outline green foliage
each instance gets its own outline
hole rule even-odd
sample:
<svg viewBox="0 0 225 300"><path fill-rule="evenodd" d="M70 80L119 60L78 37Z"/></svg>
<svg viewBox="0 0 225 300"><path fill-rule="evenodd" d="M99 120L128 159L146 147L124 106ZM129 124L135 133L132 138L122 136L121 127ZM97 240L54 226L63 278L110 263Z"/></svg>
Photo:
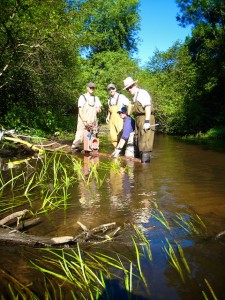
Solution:
<svg viewBox="0 0 225 300"><path fill-rule="evenodd" d="M130 1L122 0L91 0L87 1L79 1L77 4L78 18L83 25L81 35L81 46L83 46L83 52L88 54L90 57L93 54L108 51L114 52L122 49L131 53L137 50L137 32L139 29L139 20L140 18L138 12L139 4L139 0L128 0Z"/></svg>
<svg viewBox="0 0 225 300"><path fill-rule="evenodd" d="M194 135L190 135L182 137L183 139L188 140L196 140L200 141L215 140L224 140L225 138L225 127L224 127L220 126L222 127L212 128L205 133L199 132L198 133Z"/></svg>
<svg viewBox="0 0 225 300"><path fill-rule="evenodd" d="M185 44L175 43L167 52L162 52L156 51L153 57L146 66L146 73L148 71L151 84L151 90L154 96L157 109L157 122L159 122L163 131L177 135L196 134L199 132L205 133L211 128L225 125L225 105L223 97L225 90L224 82L225 78L225 61L224 42L225 32L224 21L225 6L222 1L196 0L177 0L178 7L180 8L180 13L177 18L182 26L192 25L192 36L186 39Z"/></svg>
<svg viewBox="0 0 225 300"><path fill-rule="evenodd" d="M83 93L87 82L94 79L98 84L100 95L104 103L105 92L100 92L106 88L101 85L101 66L96 62L81 58L80 52L84 55L83 48L88 49L89 54L96 54L103 51L110 51L113 56L114 51L123 52L123 49L127 53L127 61L132 64L128 58L128 54L136 50L138 40L136 36L139 27L138 0L127 1L123 0L114 1L114 6L110 0L67 1L59 0L38 2L34 0L28 0L22 1L10 0L0 2L0 93L1 121L7 127L20 127L30 125L50 133L58 128L71 129L73 122L61 121L63 114L74 116L77 111L77 101L79 94ZM112 78L108 76L110 83ZM116 65L114 60L115 70Z"/></svg>
<svg viewBox="0 0 225 300"><path fill-rule="evenodd" d="M1 123L7 128L15 127L21 129L31 127L47 133L53 133L57 130L71 130L75 128L77 111L77 103L79 95L85 92L87 82L92 81L96 83L97 87L96 93L103 105L103 111L99 116L100 123L104 123L107 112L107 100L109 96L106 87L111 81L115 84L119 92L123 92L131 99L130 95L123 91L123 81L128 75L138 80L139 86L149 91L152 95L156 112L156 119L163 131L172 134L180 135L193 134L200 132L205 133L211 128L215 128L225 125L225 103L223 97L225 93L225 53L224 49L225 29L225 6L224 1L212 0L176 0L180 12L177 19L181 26L192 26L192 36L186 39L184 44L176 42L165 52L156 51L145 68L139 68L138 61L132 60L132 55L137 49L139 24L140 20L139 11L139 0L70 0L41 1L29 0L20 1L12 0L3 0L0 4L0 111Z"/></svg>
<svg viewBox="0 0 225 300"><path fill-rule="evenodd" d="M193 25L192 36L187 42L187 44L192 61L196 69L196 79L191 91L192 97L195 96L195 105L193 106L190 100L188 102L187 109L195 108L195 114L199 116L195 121L196 133L200 128L204 133L211 127L223 125L225 121L225 106L223 97L225 90L224 82L225 78L225 53L224 49L225 27L225 5L224 1L210 0L204 0L200 1L192 0L187 1L177 0L178 5L181 11L177 19L183 27L189 24Z"/></svg>
<svg viewBox="0 0 225 300"><path fill-rule="evenodd" d="M5 1L1 2L0 11L0 56L1 60L0 67L0 96L1 114L5 116L5 120L10 126L13 122L13 115L15 115L14 126L20 126L22 121L25 125L30 123L35 126L38 126L39 121L51 126L45 126L48 130L52 130L53 124L52 118L46 122L46 111L51 111L52 116L60 111L66 112L72 108L74 96L74 91L73 86L79 75L80 64L76 42L74 38L74 29L71 25L69 12L66 12L65 2L60 0L52 2L38 2L30 0L21 2L13 1Z"/></svg>
<svg viewBox="0 0 225 300"><path fill-rule="evenodd" d="M181 134L191 129L188 109L186 112L186 106L195 81L195 68L191 62L191 58L188 53L188 49L186 46L176 42L167 52L161 52L157 51L146 67L146 72L151 74L151 91L154 96L154 100L157 112L157 120L161 125L165 132L176 134Z"/></svg>

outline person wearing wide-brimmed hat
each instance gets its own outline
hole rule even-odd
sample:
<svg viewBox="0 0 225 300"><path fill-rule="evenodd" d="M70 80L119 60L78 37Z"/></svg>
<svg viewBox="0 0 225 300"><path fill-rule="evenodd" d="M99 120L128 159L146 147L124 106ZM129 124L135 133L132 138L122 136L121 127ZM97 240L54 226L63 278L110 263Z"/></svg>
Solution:
<svg viewBox="0 0 225 300"><path fill-rule="evenodd" d="M102 105L98 97L94 95L94 93L96 86L93 82L89 82L86 87L87 92L84 94L80 95L79 99L78 100L78 113L77 128L74 141L73 140L72 147L72 151L76 151L80 150L80 146L83 142L84 138L84 133L85 127L90 126L97 126L97 114L101 112L101 109Z"/></svg>
<svg viewBox="0 0 225 300"><path fill-rule="evenodd" d="M107 89L110 95L110 97L108 100L108 112L106 120L106 123L109 124L111 141L115 149L121 137L121 136L123 125L123 121L120 117L117 112L120 107L125 105L128 109L128 114L130 111L131 105L130 101L126 96L122 94L117 92L116 86L112 83L110 83L107 87Z"/></svg>
<svg viewBox="0 0 225 300"><path fill-rule="evenodd" d="M154 129L155 119L153 113L152 103L152 99L150 94L144 89L140 89L137 85L137 80L135 80L131 77L127 77L124 81L124 90L127 90L133 97L133 102L132 112L135 117L135 142L142 162L145 163L150 162L150 153L153 149L154 133L155 127Z"/></svg>

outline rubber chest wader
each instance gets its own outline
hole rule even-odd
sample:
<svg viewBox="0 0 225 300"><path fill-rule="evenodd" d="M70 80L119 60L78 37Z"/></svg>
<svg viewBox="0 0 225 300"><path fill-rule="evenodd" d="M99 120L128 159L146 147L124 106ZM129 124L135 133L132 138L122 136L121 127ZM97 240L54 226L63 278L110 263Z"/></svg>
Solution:
<svg viewBox="0 0 225 300"><path fill-rule="evenodd" d="M111 141L115 149L121 137L123 126L123 119L121 118L120 117L118 113L117 113L121 106L117 104L115 105L111 105L109 106L110 116L109 126L110 130ZM117 103L118 103L119 96L118 96L116 104Z"/></svg>
<svg viewBox="0 0 225 300"><path fill-rule="evenodd" d="M141 156L141 161L144 163L150 162L150 152L152 151L153 147L155 128L153 127L146 131L143 130L144 123L145 119L145 110L142 106L140 102L136 101L134 104L132 111L135 117L135 143L139 152L140 158ZM153 125L155 124L155 119L154 115L151 114L150 119L150 124Z"/></svg>
<svg viewBox="0 0 225 300"><path fill-rule="evenodd" d="M81 95L84 97L85 101L84 105L82 108L82 112L84 117L88 124L92 124L95 126L97 126L97 117L95 103L95 95L94 98L93 104L89 104L89 103L86 98L85 95ZM78 114L78 116L77 131L75 137L75 139L73 143L73 147L75 148L77 147L83 142L84 138L84 134L85 126L82 120Z"/></svg>

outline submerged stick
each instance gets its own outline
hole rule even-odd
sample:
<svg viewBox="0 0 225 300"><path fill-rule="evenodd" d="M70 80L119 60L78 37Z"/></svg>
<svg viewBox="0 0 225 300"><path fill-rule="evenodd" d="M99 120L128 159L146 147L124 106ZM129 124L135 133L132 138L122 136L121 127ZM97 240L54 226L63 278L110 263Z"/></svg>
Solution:
<svg viewBox="0 0 225 300"><path fill-rule="evenodd" d="M16 218L20 217L24 215L28 212L30 211L26 209L24 210L13 213L6 217L0 220L0 225L4 225L5 224L9 221L15 218Z"/></svg>
<svg viewBox="0 0 225 300"><path fill-rule="evenodd" d="M215 239L219 239L222 235L225 235L225 231L224 231L220 232L220 233L216 235Z"/></svg>

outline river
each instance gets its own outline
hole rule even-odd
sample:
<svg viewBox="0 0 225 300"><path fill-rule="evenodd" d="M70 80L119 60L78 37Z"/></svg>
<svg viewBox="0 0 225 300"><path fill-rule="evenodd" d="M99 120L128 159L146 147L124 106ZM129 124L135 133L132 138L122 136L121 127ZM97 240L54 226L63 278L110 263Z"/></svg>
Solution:
<svg viewBox="0 0 225 300"><path fill-rule="evenodd" d="M43 217L43 222L29 229L28 233L43 236L53 236L72 235L80 229L77 220L90 228L106 223L115 222L122 228L119 238L103 247L112 249L117 252L129 255L131 224L135 224L144 234L151 245L152 257L151 262L142 257L143 268L149 287L148 293L141 289L134 291L134 299L173 299L204 299L202 290L208 295L208 299L213 299L207 281L219 300L225 299L224 279L225 275L225 245L224 234L219 238L215 237L225 229L225 145L214 144L196 144L184 142L175 138L159 134L155 136L154 149L151 155L151 161L148 165L130 161L122 161L118 166L108 169L100 166L108 163L109 159L105 157L94 158L83 157L83 172L87 174L91 171L90 162L98 166L99 177L102 183L91 180L88 186L81 180L71 189L67 208L54 210ZM169 263L164 247L168 246L168 240L176 250L178 245L182 248L190 269L190 273L186 274L183 282L178 273ZM0 267L13 273L13 268L22 251L24 258L24 251L1 245L0 250ZM205 225L204 232L193 234L180 227L177 222L181 215L188 223L199 218ZM17 263L21 270L21 278L33 275L27 275L26 262L21 258ZM169 230L155 217L157 212L162 214L168 221ZM40 205L38 198L32 205L32 210L38 209ZM120 289L121 294L112 299L123 299Z"/></svg>

